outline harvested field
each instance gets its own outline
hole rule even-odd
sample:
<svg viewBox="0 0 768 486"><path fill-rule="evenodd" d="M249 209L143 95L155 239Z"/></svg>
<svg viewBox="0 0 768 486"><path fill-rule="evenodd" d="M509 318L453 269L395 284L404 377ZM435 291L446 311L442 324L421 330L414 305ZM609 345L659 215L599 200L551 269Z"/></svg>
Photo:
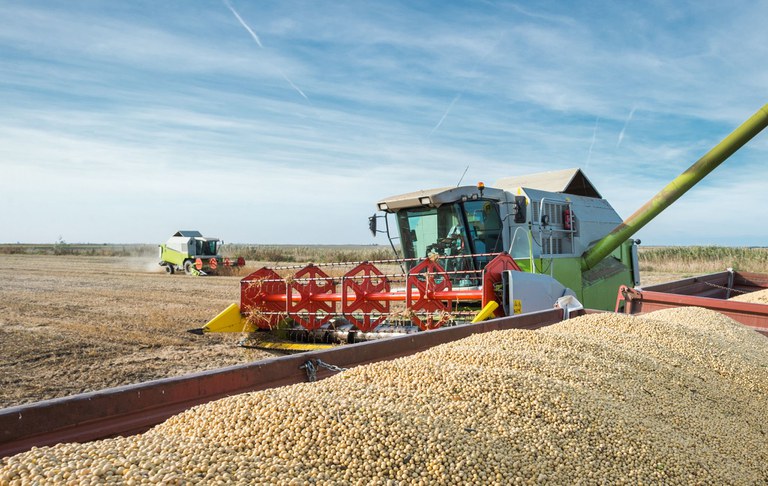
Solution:
<svg viewBox="0 0 768 486"><path fill-rule="evenodd" d="M162 272L154 257L126 257L59 255L0 254L0 394L0 408L84 392L248 362L272 356L269 352L244 349L236 346L240 335L216 335L198 336L187 333L187 329L200 327L232 302L239 302L239 276L194 278L183 275L169 276ZM681 278L674 274L643 274L644 284Z"/></svg>
<svg viewBox="0 0 768 486"><path fill-rule="evenodd" d="M216 335L198 336L187 333L188 329L200 327L218 312L231 303L239 301L239 277L194 278L183 275L166 276L153 258L128 257L20 255L0 255L0 401L0 408L89 391L254 361L272 356L269 352L249 350L235 346L240 335Z"/></svg>

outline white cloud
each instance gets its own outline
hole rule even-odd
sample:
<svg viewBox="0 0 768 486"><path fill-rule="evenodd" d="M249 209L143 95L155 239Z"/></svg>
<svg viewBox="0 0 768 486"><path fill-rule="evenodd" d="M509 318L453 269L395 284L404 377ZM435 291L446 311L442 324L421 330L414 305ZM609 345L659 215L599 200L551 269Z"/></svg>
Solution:
<svg viewBox="0 0 768 486"><path fill-rule="evenodd" d="M444 4L439 8L391 2L340 4L231 2L242 22L222 3L105 4L69 1L40 3L8 2L0 12L0 93L5 103L0 125L0 202L20 210L4 217L1 241L53 240L60 234L73 241L154 241L165 224L174 229L201 220L215 222L219 235L231 241L302 243L370 242L364 220L379 198L416 189L454 184L469 164L465 182L492 181L505 176L588 164L587 174L623 216L629 214L768 100L768 36L760 23L768 12L763 4L715 5L654 3L634 5L562 3ZM768 171L761 162L768 151L768 137L763 133L716 173L719 191L756 199ZM645 229L652 239L674 236L673 226L695 235L682 214L692 209L686 198ZM740 231L722 224L713 226L713 239L761 232L760 228ZM183 214L181 221L167 221L168 214ZM714 198L712 185L699 188ZM735 175L748 168L748 180ZM706 207L710 196L696 201Z"/></svg>

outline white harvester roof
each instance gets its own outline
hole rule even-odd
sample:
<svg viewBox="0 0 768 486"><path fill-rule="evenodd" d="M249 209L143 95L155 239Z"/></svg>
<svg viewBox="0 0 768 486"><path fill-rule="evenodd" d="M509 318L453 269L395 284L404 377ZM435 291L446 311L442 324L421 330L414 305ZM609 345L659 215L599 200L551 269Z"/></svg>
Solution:
<svg viewBox="0 0 768 486"><path fill-rule="evenodd" d="M511 192L518 188L528 188L550 192L563 193L582 196L598 198L603 198L595 187L581 170L577 168L555 171L550 171L520 176L503 178L495 182L493 187L505 190Z"/></svg>

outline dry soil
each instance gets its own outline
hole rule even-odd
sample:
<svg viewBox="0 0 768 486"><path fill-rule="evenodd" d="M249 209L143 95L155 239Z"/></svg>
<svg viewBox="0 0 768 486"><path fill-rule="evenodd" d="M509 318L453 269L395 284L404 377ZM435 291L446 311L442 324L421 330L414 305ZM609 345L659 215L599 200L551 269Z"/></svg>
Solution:
<svg viewBox="0 0 768 486"><path fill-rule="evenodd" d="M0 255L0 408L46 399L248 362L272 356L269 352L250 350L237 346L240 335L196 335L188 333L188 329L200 327L231 303L239 301L239 277L197 277L164 274L154 258L124 258L64 256Z"/></svg>
<svg viewBox="0 0 768 486"><path fill-rule="evenodd" d="M239 276L221 277L192 277L181 274L171 276L164 273L154 258L127 258L68 256L0 255L0 408L63 396L249 362L275 356L268 352L237 347L241 335L193 335L185 331L200 327L231 303L239 301ZM644 284L675 279L674 275L644 275Z"/></svg>

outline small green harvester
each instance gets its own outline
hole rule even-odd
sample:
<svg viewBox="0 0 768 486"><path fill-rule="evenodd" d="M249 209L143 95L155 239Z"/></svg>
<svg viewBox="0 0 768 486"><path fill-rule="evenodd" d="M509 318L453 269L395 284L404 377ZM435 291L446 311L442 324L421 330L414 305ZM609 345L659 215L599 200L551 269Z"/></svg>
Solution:
<svg viewBox="0 0 768 486"><path fill-rule="evenodd" d="M188 275L214 275L220 273L222 269L236 269L245 266L245 260L241 257L234 258L224 257L219 253L224 242L218 238L204 237L199 231L185 230L179 230L164 244L159 245L159 265L163 266L168 274L173 274L182 271Z"/></svg>

